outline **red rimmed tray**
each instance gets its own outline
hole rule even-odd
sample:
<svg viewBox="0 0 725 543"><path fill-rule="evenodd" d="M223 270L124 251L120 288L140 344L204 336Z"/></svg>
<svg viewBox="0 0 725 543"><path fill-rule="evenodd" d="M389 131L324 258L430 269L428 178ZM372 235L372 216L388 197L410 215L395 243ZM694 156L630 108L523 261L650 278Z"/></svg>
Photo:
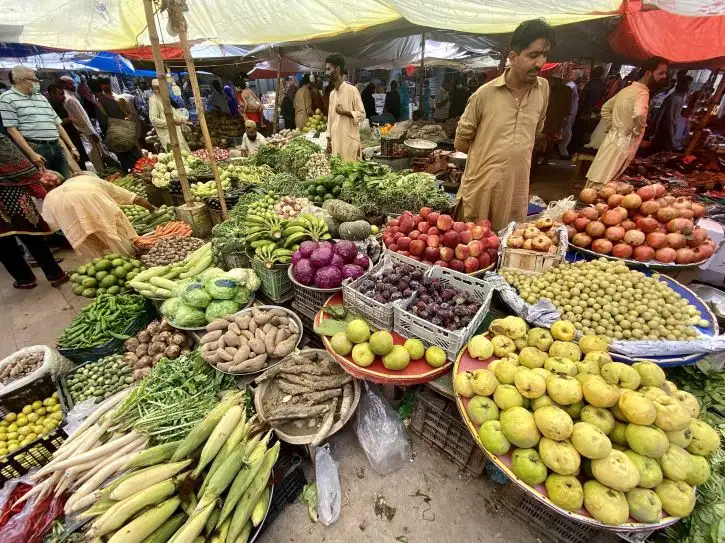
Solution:
<svg viewBox="0 0 725 543"><path fill-rule="evenodd" d="M468 415L467 410L469 399L458 395L454 392L459 412L476 442L488 457L510 480L545 506L570 519L601 529L627 533L657 530L673 524L678 521L680 517L664 516L656 523L641 523L630 518L629 522L614 526L604 524L591 517L583 507L575 512L565 510L550 501L545 486L541 484L532 487L517 477L512 470L511 452L516 448L512 446L511 451L505 455L498 456L488 451L482 444L478 436L479 425L474 424ZM453 368L452 379L460 373L481 368L487 368L489 363L499 358L495 356L483 361L470 357L465 347L459 354ZM580 479L583 484L585 479Z"/></svg>
<svg viewBox="0 0 725 543"><path fill-rule="evenodd" d="M449 371L454 363L447 361L443 366L436 368L432 367L423 359L413 361L403 370L396 371L385 368L382 362L382 357L377 356L371 366L361 367L354 363L349 355L344 357L334 352L327 336L321 336L324 347L346 371L356 378L367 380L380 384L389 384L403 386L422 384L433 380ZM343 302L342 293L335 293L325 302L324 306L339 304ZM314 322L314 327L319 326L321 319L330 318L322 310L317 313ZM407 339L391 331L395 345L402 345Z"/></svg>

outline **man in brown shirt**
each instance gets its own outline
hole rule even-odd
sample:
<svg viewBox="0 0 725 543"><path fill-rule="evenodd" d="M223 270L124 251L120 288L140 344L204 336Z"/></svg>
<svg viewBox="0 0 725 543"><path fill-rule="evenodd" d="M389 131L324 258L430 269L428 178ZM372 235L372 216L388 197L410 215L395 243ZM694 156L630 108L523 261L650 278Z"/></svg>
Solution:
<svg viewBox="0 0 725 543"><path fill-rule="evenodd" d="M495 230L503 228L512 220L520 221L526 218L530 167L535 138L543 130L549 94L549 83L538 75L555 40L553 30L542 18L521 23L512 35L508 67L502 75L479 88L471 97L458 124L455 141L456 149L469 154L457 198L458 220L490 219Z"/></svg>

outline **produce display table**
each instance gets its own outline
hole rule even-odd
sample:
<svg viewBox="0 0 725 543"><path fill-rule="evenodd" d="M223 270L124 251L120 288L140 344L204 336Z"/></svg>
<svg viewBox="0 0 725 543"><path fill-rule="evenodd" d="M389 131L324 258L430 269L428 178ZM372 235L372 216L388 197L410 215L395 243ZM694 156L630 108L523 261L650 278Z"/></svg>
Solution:
<svg viewBox="0 0 725 543"><path fill-rule="evenodd" d="M356 378L367 380L378 384L404 386L426 383L450 371L452 364L449 360L441 367L435 368L429 365L424 359L412 360L405 369L397 371L386 369L382 362L382 357L377 356L372 364L367 367L362 367L355 364L350 356L341 356L333 351L328 336L323 336L322 340L325 348L345 370ZM341 292L329 298L323 307L331 305L341 305L343 301ZM318 327L321 321L330 317L321 310L315 316L314 326ZM407 339L391 331L395 345L403 345Z"/></svg>
<svg viewBox="0 0 725 543"><path fill-rule="evenodd" d="M469 399L456 394L456 402L459 412L471 434L480 447L493 463L516 485L529 495L548 508L570 519L601 529L627 533L657 530L678 522L679 517L664 516L656 523L648 524L637 522L632 518L628 523L613 526L605 525L590 516L586 510L582 508L575 512L565 510L556 505L548 499L546 487L542 484L532 487L525 483L513 472L512 465L511 451L504 455L499 456L488 451L481 442L478 434L479 426L472 421L468 414L467 409ZM495 356L483 361L470 357L467 348L464 347L455 363L453 370L453 378L460 373L469 372L482 368L487 368L490 362L499 358ZM512 447L512 451L516 448Z"/></svg>

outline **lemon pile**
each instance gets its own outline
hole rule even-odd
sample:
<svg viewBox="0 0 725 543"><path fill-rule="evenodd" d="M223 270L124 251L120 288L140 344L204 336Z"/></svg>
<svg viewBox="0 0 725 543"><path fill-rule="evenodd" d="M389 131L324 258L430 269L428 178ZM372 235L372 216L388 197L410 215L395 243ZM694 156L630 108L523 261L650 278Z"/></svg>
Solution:
<svg viewBox="0 0 725 543"><path fill-rule="evenodd" d="M38 400L28 405L24 406L20 413L9 412L0 423L0 457L19 449L41 437L50 433L61 423L63 417L57 393L53 393L51 397L47 398L42 401Z"/></svg>

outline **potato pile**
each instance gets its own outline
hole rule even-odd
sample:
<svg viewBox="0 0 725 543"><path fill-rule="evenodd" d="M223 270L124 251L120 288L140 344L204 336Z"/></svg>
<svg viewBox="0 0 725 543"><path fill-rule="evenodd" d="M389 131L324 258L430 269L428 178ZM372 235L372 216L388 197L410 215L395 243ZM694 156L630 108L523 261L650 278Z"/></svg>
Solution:
<svg viewBox="0 0 725 543"><path fill-rule="evenodd" d="M42 363L44 358L44 351L36 351L34 352L26 353L18 356L5 365L0 370L0 386L3 386L11 382L22 378L32 373L38 369Z"/></svg>
<svg viewBox="0 0 725 543"><path fill-rule="evenodd" d="M200 339L201 354L204 359L214 365L219 370L230 373L246 373L258 371L264 368L268 360L283 358L292 352L297 345L301 332L294 321L283 308L265 309L253 308L252 310L212 321L206 328L207 333Z"/></svg>
<svg viewBox="0 0 725 543"><path fill-rule="evenodd" d="M170 326L166 319L153 321L133 338L128 339L125 343L126 353L124 359L133 369L133 379L137 380L148 374L152 367L163 357L171 359L178 358L181 354L189 351L189 338L182 332Z"/></svg>
<svg viewBox="0 0 725 543"><path fill-rule="evenodd" d="M204 245L203 240L197 238L191 237L170 236L161 239L151 248L147 254L141 257L141 259L147 267L158 266L163 266L182 261L187 256L194 251Z"/></svg>

